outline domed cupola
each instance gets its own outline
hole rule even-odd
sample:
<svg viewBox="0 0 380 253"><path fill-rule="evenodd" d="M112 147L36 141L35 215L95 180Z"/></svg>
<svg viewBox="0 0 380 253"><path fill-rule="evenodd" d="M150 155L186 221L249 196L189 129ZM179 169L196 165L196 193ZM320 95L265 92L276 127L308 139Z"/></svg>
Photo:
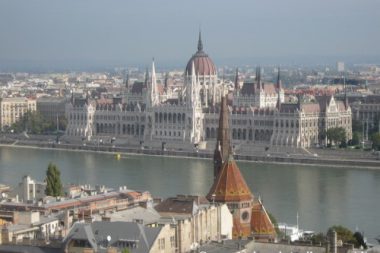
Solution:
<svg viewBox="0 0 380 253"><path fill-rule="evenodd" d="M196 53L192 56L188 62L185 70L185 74L191 75L192 73L192 62L194 62L194 64L195 70L197 75L204 76L209 76L216 75L216 68L213 62L209 56L203 51L203 45L201 37L201 32L199 32L198 49Z"/></svg>

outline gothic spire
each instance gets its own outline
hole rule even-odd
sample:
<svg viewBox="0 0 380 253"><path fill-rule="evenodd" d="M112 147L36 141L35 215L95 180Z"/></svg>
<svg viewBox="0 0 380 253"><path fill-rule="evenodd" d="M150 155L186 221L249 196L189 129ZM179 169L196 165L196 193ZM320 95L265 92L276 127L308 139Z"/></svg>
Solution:
<svg viewBox="0 0 380 253"><path fill-rule="evenodd" d="M345 76L343 76L344 90L344 103L346 110L348 107L348 103L347 90Z"/></svg>
<svg viewBox="0 0 380 253"><path fill-rule="evenodd" d="M146 67L146 71L145 76L144 85L147 89L148 88L149 76L149 72L148 67Z"/></svg>
<svg viewBox="0 0 380 253"><path fill-rule="evenodd" d="M218 133L216 145L214 153L214 180L217 177L221 168L223 163L227 161L229 156L232 152L231 147L230 135L229 122L229 111L227 103L227 95L222 97L221 102L219 122Z"/></svg>
<svg viewBox="0 0 380 253"><path fill-rule="evenodd" d="M260 91L262 87L261 86L261 68L259 65L256 69L256 75L257 87L259 90Z"/></svg>
<svg viewBox="0 0 380 253"><path fill-rule="evenodd" d="M303 99L301 94L297 94L297 100L298 98L297 105L298 109L301 110L302 99Z"/></svg>
<svg viewBox="0 0 380 253"><path fill-rule="evenodd" d="M126 72L125 83L125 88L128 89L129 87L129 71Z"/></svg>
<svg viewBox="0 0 380 253"><path fill-rule="evenodd" d="M166 92L168 90L168 86L169 72L166 72L165 77L164 84L164 88Z"/></svg>
<svg viewBox="0 0 380 253"><path fill-rule="evenodd" d="M278 71L277 84L277 97L278 95L277 102L277 107L280 111L281 105L281 95L280 97L281 91L281 85L282 87L281 83L280 72L280 67L278 67Z"/></svg>
<svg viewBox="0 0 380 253"><path fill-rule="evenodd" d="M196 99L195 94L196 96L195 88L196 90L197 81L196 77L194 61L192 61L192 66L191 81L191 85L188 94L189 98L188 99L189 103L188 104L189 107L196 106L194 103L195 103Z"/></svg>
<svg viewBox="0 0 380 253"><path fill-rule="evenodd" d="M203 45L201 35L201 30L199 30L199 34L198 45L198 50L199 52L203 51Z"/></svg>
<svg viewBox="0 0 380 253"><path fill-rule="evenodd" d="M156 104L157 100L157 95L158 97L157 90L157 86L156 75L155 68L154 57L152 60L152 65L151 88L152 104Z"/></svg>
<svg viewBox="0 0 380 253"><path fill-rule="evenodd" d="M239 89L239 75L238 68L236 68L235 83L235 91L237 92Z"/></svg>

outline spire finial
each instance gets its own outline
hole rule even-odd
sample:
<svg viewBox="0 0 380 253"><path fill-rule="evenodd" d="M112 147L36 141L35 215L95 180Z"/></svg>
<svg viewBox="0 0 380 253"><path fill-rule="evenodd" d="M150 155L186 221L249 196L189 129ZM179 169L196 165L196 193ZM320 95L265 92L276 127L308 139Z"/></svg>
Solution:
<svg viewBox="0 0 380 253"><path fill-rule="evenodd" d="M199 27L199 34L198 47L198 51L203 51L203 45L201 35L201 30Z"/></svg>

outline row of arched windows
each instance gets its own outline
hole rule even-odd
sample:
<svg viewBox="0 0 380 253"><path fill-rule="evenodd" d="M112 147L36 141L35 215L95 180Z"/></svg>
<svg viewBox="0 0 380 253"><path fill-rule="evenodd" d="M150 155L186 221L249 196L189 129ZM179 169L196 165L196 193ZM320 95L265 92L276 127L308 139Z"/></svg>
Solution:
<svg viewBox="0 0 380 253"><path fill-rule="evenodd" d="M97 123L96 126L96 132L102 134L106 133L122 135L144 135L145 126L144 125L132 124L125 124L119 125L121 124L101 123Z"/></svg>
<svg viewBox="0 0 380 253"><path fill-rule="evenodd" d="M270 141L270 139L272 135L272 130L258 130L248 129L250 130L244 129L239 129L233 128L232 131L232 136L231 136L233 140L247 140L251 141L255 140L256 141ZM206 130L206 139L215 139L217 138L218 128L211 128L207 127Z"/></svg>
<svg viewBox="0 0 380 253"><path fill-rule="evenodd" d="M159 112L161 113L156 112L155 115L155 123L171 123L176 124L174 123L184 124L185 122L185 113L166 113Z"/></svg>

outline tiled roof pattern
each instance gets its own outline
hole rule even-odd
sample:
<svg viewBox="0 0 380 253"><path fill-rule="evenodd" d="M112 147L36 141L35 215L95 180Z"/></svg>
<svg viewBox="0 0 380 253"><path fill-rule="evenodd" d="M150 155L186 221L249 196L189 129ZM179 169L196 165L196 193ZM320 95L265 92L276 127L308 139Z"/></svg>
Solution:
<svg viewBox="0 0 380 253"><path fill-rule="evenodd" d="M212 199L216 202L232 202L249 201L253 199L253 196L242 175L235 161L231 158L226 162L224 163L222 169L219 174L209 192L206 199ZM215 196L212 195L215 194Z"/></svg>
<svg viewBox="0 0 380 253"><path fill-rule="evenodd" d="M271 221L263 205L259 199L253 206L252 209L251 227L253 232L256 234L269 236L273 236L276 234L274 226Z"/></svg>

